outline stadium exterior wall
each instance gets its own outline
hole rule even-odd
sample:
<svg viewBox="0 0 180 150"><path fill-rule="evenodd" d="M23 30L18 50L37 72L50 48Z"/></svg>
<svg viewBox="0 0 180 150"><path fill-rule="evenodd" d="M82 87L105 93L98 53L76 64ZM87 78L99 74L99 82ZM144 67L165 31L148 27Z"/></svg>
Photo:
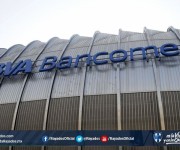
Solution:
<svg viewBox="0 0 180 150"><path fill-rule="evenodd" d="M10 61L16 63L20 60L24 60L28 58L33 60L33 73L29 74L21 74L9 77L1 77L0 84L0 130L166 130L176 130L180 129L180 82L179 78L180 74L180 56L158 58L154 58L148 53L148 60L127 61L115 64L109 63L105 65L98 65L87 66L82 63L81 67L64 70L55 70L47 72L38 72L38 68L46 56L58 56L58 58L65 56L71 56L75 59L76 55L85 54L95 54L102 51L110 52L119 49L129 50L130 48L141 47L152 45L159 47L163 44L168 43L172 43L180 45L180 30L171 27L165 32L152 30L145 28L143 33L130 32L119 30L119 34L115 35L95 32L93 37L85 37L77 35L73 35L69 40L60 39L56 37L52 38L46 43L35 41L26 46L20 45L15 45L8 49L0 49L0 63ZM149 147L115 147L82 147L83 150L114 150L118 149L129 150L149 150L153 148ZM22 150L39 150L43 149L52 150L65 150L69 149L76 150L81 147L12 147L9 149ZM158 150L163 149L173 150L179 148L165 147L156 147L152 149ZM0 150L8 150L9 147L1 147ZM140 55L140 52L135 53Z"/></svg>

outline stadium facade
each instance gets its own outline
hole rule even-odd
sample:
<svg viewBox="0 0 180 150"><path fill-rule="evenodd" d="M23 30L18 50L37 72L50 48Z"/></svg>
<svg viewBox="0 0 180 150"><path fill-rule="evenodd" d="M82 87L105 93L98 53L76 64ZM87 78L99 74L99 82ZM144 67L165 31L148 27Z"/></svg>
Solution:
<svg viewBox="0 0 180 150"><path fill-rule="evenodd" d="M32 72L28 74L20 73L14 76L1 76L0 87L0 130L176 130L180 129L180 56L154 58L153 52L148 51L146 60L142 59L142 52L138 51L134 53L134 61L127 60L119 63L113 63L109 61L106 64L98 65L91 63L88 67L84 59L77 68L73 67L63 70L55 69L44 72L39 72L39 67L42 63L45 57L54 56L61 58L66 56L77 57L77 55L88 54L94 55L99 52L106 52L110 53L115 50L122 49L127 51L128 57L130 48L145 47L153 45L159 48L164 44L169 43L180 45L180 30L171 27L165 32L157 31L144 28L144 33L129 32L120 30L118 35L107 34L98 32L94 33L93 37L85 37L77 35L73 35L69 40L60 39L56 37L52 38L46 43L38 41L34 41L26 46L20 45L15 45L8 49L0 48L0 63L6 63L10 61L16 64L21 60L31 59L33 63L33 68ZM176 147L120 147L113 146L109 147L15 147L9 149L18 150L39 150L43 149L50 150L75 150L79 149L88 150L116 150L120 149L125 150L159 150L164 149L171 150L180 148ZM2 150L8 150L10 147L1 147ZM101 59L106 59L106 55L98 57Z"/></svg>

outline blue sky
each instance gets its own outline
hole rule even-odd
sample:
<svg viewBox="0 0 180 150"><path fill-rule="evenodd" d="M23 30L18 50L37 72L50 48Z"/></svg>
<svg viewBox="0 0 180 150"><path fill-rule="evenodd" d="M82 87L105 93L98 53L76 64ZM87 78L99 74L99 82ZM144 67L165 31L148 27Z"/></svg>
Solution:
<svg viewBox="0 0 180 150"><path fill-rule="evenodd" d="M15 44L21 44L26 45L34 40L39 40L43 42L47 42L51 38L56 36L63 39L68 39L74 34L78 34L84 36L93 36L94 31L98 31L106 33L118 34L118 31L120 28L125 31L143 32L143 28L146 26L148 28L162 31L166 31L169 26L173 26L180 29L180 0L0 0L0 48L8 48Z"/></svg>

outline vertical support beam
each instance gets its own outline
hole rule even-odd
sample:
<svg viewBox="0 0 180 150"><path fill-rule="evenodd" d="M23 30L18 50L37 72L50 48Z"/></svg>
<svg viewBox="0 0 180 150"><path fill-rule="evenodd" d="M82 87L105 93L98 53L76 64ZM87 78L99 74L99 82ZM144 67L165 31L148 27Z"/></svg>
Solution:
<svg viewBox="0 0 180 150"><path fill-rule="evenodd" d="M20 94L18 98L18 100L16 104L14 113L12 123L11 130L14 130L15 129L15 125L17 116L18 110L20 103L23 93L24 89L26 85L27 79L28 79L30 74L27 75L26 74L23 82L23 85L22 85ZM28 49L28 47L34 43L36 41L34 41L27 45L24 50L13 60L13 64L23 52ZM35 61L33 63L34 66L36 60L38 59L40 55L44 50L45 48L48 44L47 42L47 45L40 51L35 59ZM12 146L11 147L10 145L9 150L12 150Z"/></svg>
<svg viewBox="0 0 180 150"><path fill-rule="evenodd" d="M44 115L43 126L43 130L46 130L47 120L49 107L51 96L54 84L55 79L56 77L57 71L56 69L51 79L50 88L49 89L48 96L46 102ZM59 56L60 60L62 58L64 54L67 49L67 48L73 39L77 36L79 35L73 35L69 40L68 42L63 49ZM43 150L46 148L43 146L42 145L41 150Z"/></svg>
<svg viewBox="0 0 180 150"><path fill-rule="evenodd" d="M81 83L80 89L81 87L80 92L80 96L79 109L78 124L78 130L82 130L82 113L83 101L84 93L85 83L86 77L87 67L86 65L84 70L83 68L82 82ZM92 40L88 49L88 52L90 55L92 48L96 35L100 32L96 31L93 36ZM78 146L78 150L81 150L81 146Z"/></svg>
<svg viewBox="0 0 180 150"><path fill-rule="evenodd" d="M160 120L161 130L165 130L165 127L164 114L163 108L161 95L160 88L160 80L159 69L158 71L156 63L154 59L152 59L153 67L154 75L155 79L155 83L157 92L158 104L159 110ZM151 37L146 27L144 28L144 32L146 36L148 43L148 45L151 45L152 43L153 38ZM162 147L165 149L163 150L167 150L167 147Z"/></svg>
<svg viewBox="0 0 180 150"><path fill-rule="evenodd" d="M120 93L121 89L120 91L120 63L117 63L116 77L117 91L117 116L118 126L118 130L122 130L121 121L121 99L120 95L121 91ZM122 31L123 30L119 29L119 33L118 38L119 36L118 43L118 50L121 46L121 35ZM119 150L122 150L122 146L119 146Z"/></svg>
<svg viewBox="0 0 180 150"><path fill-rule="evenodd" d="M85 84L86 76L87 68L85 65L85 69L83 69L82 81L81 84L80 89L81 87L80 92L80 98L79 109L78 124L78 130L81 130L82 128L82 112L83 100L84 92ZM90 55L92 47L96 36L99 32L98 31L94 33L93 37L88 49L88 52Z"/></svg>

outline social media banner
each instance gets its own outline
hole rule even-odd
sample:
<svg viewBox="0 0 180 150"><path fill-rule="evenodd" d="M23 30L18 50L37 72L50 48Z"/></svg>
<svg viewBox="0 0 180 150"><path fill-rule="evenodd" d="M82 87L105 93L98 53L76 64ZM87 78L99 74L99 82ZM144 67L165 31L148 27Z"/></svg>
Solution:
<svg viewBox="0 0 180 150"><path fill-rule="evenodd" d="M165 131L145 130L143 131L139 130L135 130L113 131L85 131L87 130L81 131L54 131L56 130L50 131L33 131L30 130L26 131L0 131L0 146L20 146L22 145L33 146L37 145L42 146L50 146L54 145L55 146L180 146L180 131L174 131L176 130L170 131L171 130Z"/></svg>

